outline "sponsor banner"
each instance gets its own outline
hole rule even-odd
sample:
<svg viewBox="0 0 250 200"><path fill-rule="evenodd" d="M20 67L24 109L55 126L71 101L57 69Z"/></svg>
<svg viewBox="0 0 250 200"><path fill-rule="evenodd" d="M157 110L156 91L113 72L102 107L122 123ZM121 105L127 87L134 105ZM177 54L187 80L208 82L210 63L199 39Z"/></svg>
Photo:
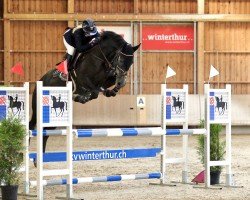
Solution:
<svg viewBox="0 0 250 200"><path fill-rule="evenodd" d="M229 99L228 96L228 92L211 92L209 93L209 97L210 119L212 121L225 120L229 120L228 109L228 103Z"/></svg>
<svg viewBox="0 0 250 200"><path fill-rule="evenodd" d="M121 159L142 158L154 157L158 156L157 155L161 150L161 148L148 148L146 149L126 149L106 150L101 150L85 151L81 151L73 152L72 160L75 161L81 161L96 160L100 160ZM48 153L44 153L43 156L43 162L62 162L66 161L66 152L50 152ZM36 159L36 153L30 153L29 156L30 159Z"/></svg>
<svg viewBox="0 0 250 200"><path fill-rule="evenodd" d="M132 44L132 31L130 26L98 26L97 28L99 32L104 31L112 31L116 33L121 35L124 39L127 42L131 44Z"/></svg>
<svg viewBox="0 0 250 200"><path fill-rule="evenodd" d="M189 24L191 25L169 25L159 26L151 25L143 26L142 29L142 49L145 50L194 50L194 28L193 24Z"/></svg>

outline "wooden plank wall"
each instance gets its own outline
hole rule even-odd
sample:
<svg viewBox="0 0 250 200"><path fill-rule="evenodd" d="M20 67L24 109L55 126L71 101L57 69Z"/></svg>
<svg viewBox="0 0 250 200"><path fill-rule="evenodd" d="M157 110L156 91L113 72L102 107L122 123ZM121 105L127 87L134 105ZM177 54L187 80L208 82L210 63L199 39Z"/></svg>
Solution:
<svg viewBox="0 0 250 200"><path fill-rule="evenodd" d="M250 12L250 1L248 0L210 0L206 0L205 3L205 13L208 14L249 14Z"/></svg>
<svg viewBox="0 0 250 200"><path fill-rule="evenodd" d="M10 42L11 55L10 66L12 66L18 62L21 62L23 65L25 76L21 77L17 75L11 74L10 79L12 81L16 84L20 82L27 81L33 83L41 78L44 73L55 66L55 64L62 60L65 51L65 47L63 46L62 37L64 30L67 26L67 22L49 21L30 21L10 21L10 30L11 44ZM37 0L9 0L8 3L7 9L9 13L67 13L67 0L45 0L41 1Z"/></svg>
<svg viewBox="0 0 250 200"><path fill-rule="evenodd" d="M250 70L249 66L250 60L250 23L225 23L211 22L205 24L205 64L205 77L209 77L209 72L210 64L214 65L220 72L220 76L215 77L214 80L217 82L215 86L223 87L225 83L233 83L233 93L241 94L245 94L250 93Z"/></svg>
<svg viewBox="0 0 250 200"><path fill-rule="evenodd" d="M37 80L42 77L42 75L50 69L54 67L62 58L65 50L62 41L62 37L65 27L67 27L67 22L31 21L11 21L11 36L14 40L11 40L11 47L12 51L11 56L11 66L18 62L22 62L25 73L25 77L21 77L17 75L11 75L11 80L17 82L27 80L31 82L35 82Z"/></svg>
<svg viewBox="0 0 250 200"><path fill-rule="evenodd" d="M220 70L222 76L214 78L215 86L222 86L226 83L232 83L233 93L238 94L250 93L250 83L248 64L250 60L250 22L205 22L205 64L204 76L208 77L209 66L212 64ZM21 78L15 75L11 75L11 80L16 82L29 81L33 82L39 79L43 73L54 66L61 58L65 50L62 41L62 35L68 22L54 21L34 21L16 21L14 20L10 22L10 47L12 51L10 55L10 66L18 62L22 62L25 69L25 77ZM77 13L131 13L136 12L146 14L176 14L189 13L193 14L197 13L197 0L90 0L74 0L74 12ZM142 74L143 90L143 94L160 94L160 83L164 83L164 78L167 63L173 66L178 75L169 80L170 86L178 87L187 82L191 88L190 91L193 92L194 70L193 64L195 59L192 53L143 53L142 62L143 69ZM68 9L68 0L8 0L7 12L12 13L67 13ZM205 14L250 14L250 0L205 0ZM4 80L3 55L3 22L0 18L0 81ZM130 83L124 88L123 93L130 94ZM1 19L3 10L1 5L0 14ZM136 10L134 5L138 5ZM0 0L1 4L4 0Z"/></svg>
<svg viewBox="0 0 250 200"><path fill-rule="evenodd" d="M3 34L4 36L3 31L3 0L0 0L0 82L3 81L4 72L3 53L4 45L3 41L4 43Z"/></svg>
<svg viewBox="0 0 250 200"><path fill-rule="evenodd" d="M67 0L8 0L8 12L11 13L34 13L67 13Z"/></svg>
<svg viewBox="0 0 250 200"><path fill-rule="evenodd" d="M168 79L168 86L175 88L182 88L182 84L188 84L190 89L190 93L194 92L193 84L194 82L194 58L193 53L182 53L184 52L176 53L169 53L165 52L157 53L147 52L143 53L142 64L142 94L160 94L160 84L165 82L166 69L166 65L169 64L176 72L178 76ZM164 14L197 13L197 1L189 0L176 1L174 0L139 0L139 13L159 13Z"/></svg>
<svg viewBox="0 0 250 200"><path fill-rule="evenodd" d="M75 0L75 12L78 13L133 13L134 9L134 0L114 0L116 1L110 0Z"/></svg>
<svg viewBox="0 0 250 200"><path fill-rule="evenodd" d="M165 14L186 13L197 13L197 1L191 0L147 0L139 0L139 3L138 7L139 13L160 13Z"/></svg>
<svg viewBox="0 0 250 200"><path fill-rule="evenodd" d="M142 87L143 94L160 94L161 90L160 84L165 82L166 71L168 63L174 70L177 74L176 76L169 78L167 83L169 87L176 88L182 88L183 84L189 84L190 93L193 93L193 80L194 82L193 75L194 71L193 70L194 57L192 53L160 53L143 53L143 61L142 66L143 66L142 70L143 76L142 74L143 89Z"/></svg>
<svg viewBox="0 0 250 200"><path fill-rule="evenodd" d="M235 94L250 94L250 70L249 66L250 60L250 23L248 22L244 23L240 22L206 22L205 25L205 77L209 77L209 72L210 64L213 64L220 72L220 76L214 78L214 87L223 87L227 83L232 83L232 92ZM208 14L250 14L250 0L222 0L218 1L214 0L206 0L205 13Z"/></svg>

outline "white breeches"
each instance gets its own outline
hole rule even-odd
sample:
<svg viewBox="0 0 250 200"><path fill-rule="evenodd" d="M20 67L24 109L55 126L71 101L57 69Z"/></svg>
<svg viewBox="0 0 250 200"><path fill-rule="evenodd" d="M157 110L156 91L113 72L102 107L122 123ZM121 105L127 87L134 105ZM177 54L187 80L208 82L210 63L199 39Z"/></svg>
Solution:
<svg viewBox="0 0 250 200"><path fill-rule="evenodd" d="M67 43L67 42L63 36L63 41L65 46L67 50L67 53L71 55L72 57L74 55L75 49L74 47Z"/></svg>

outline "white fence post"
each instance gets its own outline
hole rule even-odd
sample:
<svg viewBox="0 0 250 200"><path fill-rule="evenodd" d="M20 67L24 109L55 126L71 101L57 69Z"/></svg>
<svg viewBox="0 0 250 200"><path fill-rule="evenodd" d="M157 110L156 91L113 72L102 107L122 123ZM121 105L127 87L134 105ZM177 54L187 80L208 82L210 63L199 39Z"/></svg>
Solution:
<svg viewBox="0 0 250 200"><path fill-rule="evenodd" d="M72 134L72 88L72 84L70 81L67 85L67 87L43 87L42 82L38 81L37 84L37 171L37 195L40 200L44 199L43 190L43 177L48 176L67 175L67 182L66 186L67 194L67 198L71 198L73 194L72 179L72 145L73 141ZM66 146L67 150L67 169L47 170L43 170L43 127L67 127L67 142ZM61 106L59 105L63 105L64 111L58 114L56 110L57 106ZM59 95L58 100L56 99L56 95Z"/></svg>
<svg viewBox="0 0 250 200"><path fill-rule="evenodd" d="M231 85L226 85L226 89L210 89L208 83L205 87L205 99L206 97L205 103L206 123L207 133L205 139L205 186L210 188L210 167L217 166L226 166L226 186L232 186L232 182L231 161ZM210 154L210 124L219 124L226 125L226 157L224 161L211 161Z"/></svg>

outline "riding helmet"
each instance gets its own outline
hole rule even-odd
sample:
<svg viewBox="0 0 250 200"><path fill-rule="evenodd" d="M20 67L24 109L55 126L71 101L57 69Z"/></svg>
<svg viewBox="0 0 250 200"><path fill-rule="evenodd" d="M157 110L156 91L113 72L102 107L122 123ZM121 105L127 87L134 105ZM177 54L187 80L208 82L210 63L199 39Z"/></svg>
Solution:
<svg viewBox="0 0 250 200"><path fill-rule="evenodd" d="M82 26L84 32L88 35L95 35L97 33L97 29L95 23L92 19L87 19L83 21Z"/></svg>

